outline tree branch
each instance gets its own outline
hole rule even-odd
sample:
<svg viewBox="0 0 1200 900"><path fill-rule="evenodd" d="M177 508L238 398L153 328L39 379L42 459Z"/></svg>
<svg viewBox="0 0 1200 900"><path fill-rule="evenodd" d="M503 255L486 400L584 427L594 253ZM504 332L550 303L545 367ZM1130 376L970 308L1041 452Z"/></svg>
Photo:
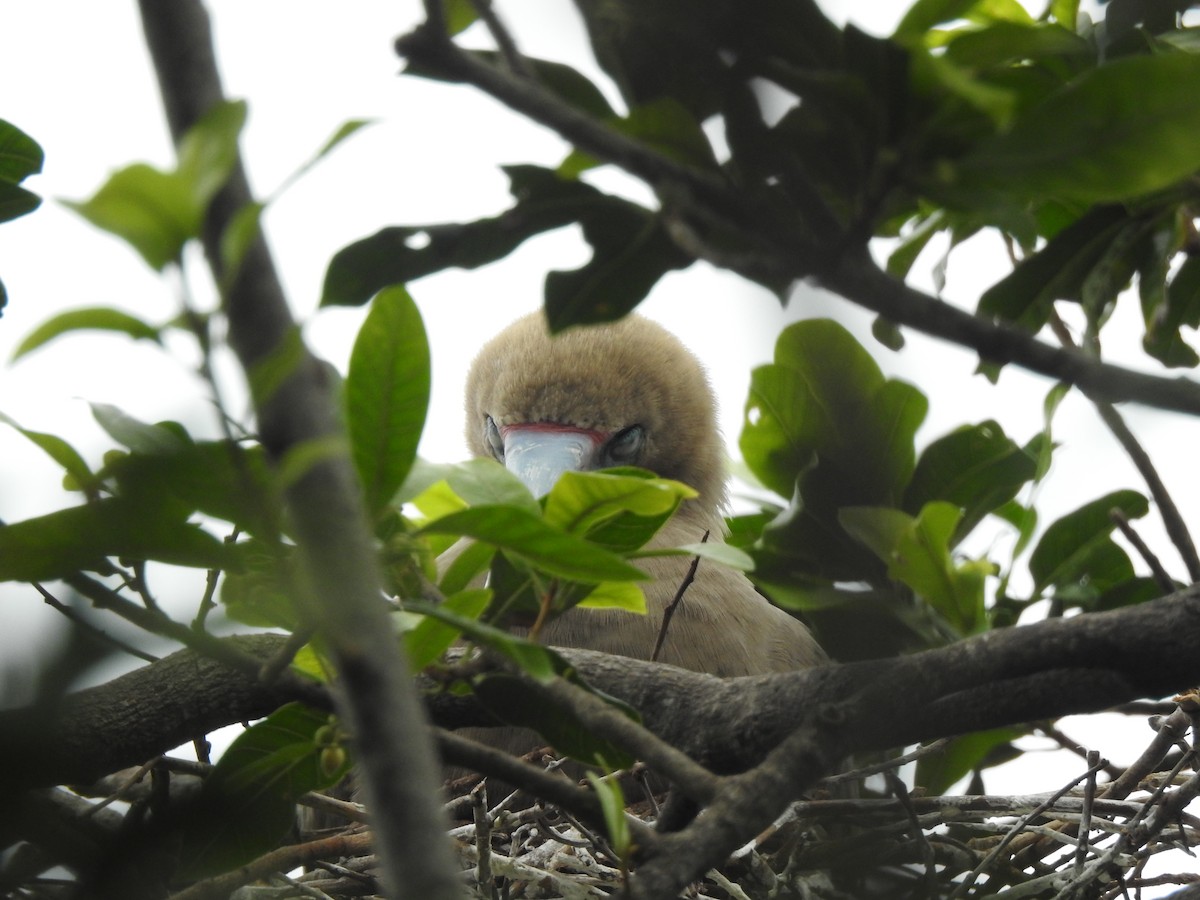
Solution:
<svg viewBox="0 0 1200 900"><path fill-rule="evenodd" d="M674 232L687 235L686 251L757 278L766 272L799 280L813 279L839 295L894 322L971 349L993 363L1009 363L1074 384L1109 402L1133 401L1159 408L1200 415L1200 385L1187 379L1152 376L1097 361L1075 351L1053 347L1012 326L980 318L913 289L879 269L864 248L849 246L806 227L803 221L730 186L720 175L685 166L579 111L536 82L491 65L458 47L442 30L429 22L396 41L397 51L422 68L448 80L472 84L532 120L550 128L583 151L620 167L654 187L667 209L681 218ZM733 228L749 246L758 248L732 259L724 251L706 247L701 237L685 225L689 218Z"/></svg>
<svg viewBox="0 0 1200 900"><path fill-rule="evenodd" d="M364 787L375 816L376 843L393 890L402 884L415 896L456 899L460 894L451 853L443 834L446 823L433 789L437 771L432 743L398 642L394 638L381 601L381 581L357 481L347 453L318 460L285 490L287 505L310 581L309 614L329 646L339 673L339 711L357 738ZM227 286L223 306L229 322L230 342L251 382L263 444L276 463L291 449L341 436L331 390L320 364L305 350L284 382L266 395L255 389L255 370L299 338L266 244L261 235L249 247L236 273L227 272L221 256L221 238L235 214L253 199L240 161L225 187L215 196L206 219L202 243L218 284ZM140 0L139 8L174 141L223 98L207 13L197 0Z"/></svg>

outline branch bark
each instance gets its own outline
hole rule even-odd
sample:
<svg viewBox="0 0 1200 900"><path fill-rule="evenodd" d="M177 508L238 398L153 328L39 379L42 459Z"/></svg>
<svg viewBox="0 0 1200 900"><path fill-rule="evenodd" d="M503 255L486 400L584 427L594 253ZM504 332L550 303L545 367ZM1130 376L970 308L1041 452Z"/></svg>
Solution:
<svg viewBox="0 0 1200 900"><path fill-rule="evenodd" d="M359 741L362 779L375 816L376 844L393 892L401 885L414 896L455 899L461 894L450 849L443 835L445 823L434 789L437 769L422 710L380 600L381 582L357 482L347 453L315 461L286 491L287 506L310 580L310 616L333 653L339 673L338 708ZM227 184L214 199L205 222L203 245L217 284L228 285L224 299L231 343L254 388L256 369L300 340L266 243L259 234L235 273L227 272L221 256L221 238L236 213L253 199L240 161ZM140 0L139 9L173 138L177 142L196 121L223 98L207 13L198 0ZM254 398L263 444L276 462L292 449L340 437L331 389L318 362L304 350L289 377L266 396L260 390Z"/></svg>

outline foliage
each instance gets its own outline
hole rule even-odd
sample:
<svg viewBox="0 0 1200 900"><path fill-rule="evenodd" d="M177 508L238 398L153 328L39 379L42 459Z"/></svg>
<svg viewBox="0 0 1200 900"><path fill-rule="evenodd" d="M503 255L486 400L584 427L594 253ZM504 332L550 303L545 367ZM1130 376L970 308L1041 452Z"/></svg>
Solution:
<svg viewBox="0 0 1200 900"><path fill-rule="evenodd" d="M581 604L644 610L637 562L645 545L693 491L632 468L566 476L543 498L533 497L503 466L483 461L436 468L416 458L429 395L429 347L407 283L450 267L475 268L506 256L531 236L577 223L593 254L580 269L548 273L544 301L553 328L615 320L635 307L663 276L702 258L722 260L785 297L795 273L755 262L784 246L821 276L819 259L879 237L894 238L887 269L901 279L939 232L955 245L984 228L1001 232L1019 256L1012 272L980 297L978 316L1034 333L1059 323L1058 304L1078 304L1087 322L1084 351L1098 358L1103 325L1136 281L1147 354L1165 367L1200 365L1186 333L1200 326L1200 267L1194 257L1195 147L1200 145L1200 58L1194 32L1150 15L1155 5L1113 2L1107 29L1060 0L1037 20L1014 2L917 0L890 39L832 25L810 0L769 0L750 14L734 3L579 3L598 59L626 105L617 111L597 84L562 62L529 60L527 81L565 108L694 180L695 196L664 189L655 209L606 193L583 179L605 160L581 143L555 168L507 166L513 206L493 217L466 224L388 227L341 250L328 265L322 304L369 306L341 393L346 439L272 459L244 422L221 441L197 441L178 422L142 423L112 405L92 408L114 446L96 469L62 438L6 423L43 450L81 497L78 505L0 527L0 578L15 581L96 578L116 596L140 598L139 624L177 636L154 605L145 570L149 562L211 570L213 585L193 624L201 634L214 595L234 621L296 634L295 671L323 680L339 675L314 630L309 580L281 497L324 454L348 454L358 473L394 613L393 624L415 667L452 691L472 691L502 720L535 727L564 753L612 769L632 762L623 749L541 702L525 680L509 675L479 676L444 659L460 639L488 648L539 680L577 679L560 656L535 643L540 624ZM739 553L701 545L673 551L742 564L773 601L808 620L839 661L897 656L1012 625L1043 599L1056 615L1113 608L1162 594L1112 538L1114 528L1151 510L1140 492L1110 491L1036 532L1032 497L1054 449L1050 425L1064 386L1049 397L1044 431L1015 440L989 419L916 444L929 402L917 387L885 377L869 351L837 323L820 320L797 323L780 334L773 361L753 372L740 446L749 470L773 496L730 524ZM336 783L350 763L335 722L302 707L285 707L239 737L208 776L201 811L183 832L184 880L229 870L280 842L298 796ZM174 171L132 164L72 209L130 244L154 270L178 267L235 164L245 104L217 105L182 142ZM192 316L154 325L113 309L89 307L60 314L25 338L16 358L88 328L163 344L166 334L191 336L204 348L212 334ZM936 791L1013 753L1017 727L961 737L917 775ZM0 219L32 212L38 200L19 184L42 165L36 143L0 121ZM623 868L633 850L619 787L596 783L613 849ZM756 224L738 228L703 207L714 184L755 204ZM414 75L454 80L462 75L414 39L404 43ZM265 205L251 204L223 240L235 271ZM1015 547L1003 560L972 548L984 525L1012 528ZM452 33L471 26L475 5L446 3ZM314 164L363 123L348 123L312 158ZM472 50L466 58L495 69L505 54ZM722 123L729 152L710 142L712 116ZM884 320L876 333L891 347L904 335ZM256 395L270 392L278 373L257 373ZM788 101L771 111L765 84ZM532 628L531 640L512 636L511 626Z"/></svg>

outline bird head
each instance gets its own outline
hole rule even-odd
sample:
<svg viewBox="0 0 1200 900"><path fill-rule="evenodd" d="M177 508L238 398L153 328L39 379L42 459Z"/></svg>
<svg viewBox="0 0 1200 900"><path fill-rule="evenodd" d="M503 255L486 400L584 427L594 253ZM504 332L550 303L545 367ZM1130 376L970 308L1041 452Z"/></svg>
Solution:
<svg viewBox="0 0 1200 900"><path fill-rule="evenodd" d="M495 458L520 477L535 494L544 494L565 470L583 471L624 465L639 466L690 485L701 494L697 502L704 511L719 511L725 504L724 448L716 420L715 401L702 366L676 338L656 323L633 314L614 324L579 327L551 336L541 311L519 319L486 344L475 359L468 376L466 438L474 456Z"/></svg>

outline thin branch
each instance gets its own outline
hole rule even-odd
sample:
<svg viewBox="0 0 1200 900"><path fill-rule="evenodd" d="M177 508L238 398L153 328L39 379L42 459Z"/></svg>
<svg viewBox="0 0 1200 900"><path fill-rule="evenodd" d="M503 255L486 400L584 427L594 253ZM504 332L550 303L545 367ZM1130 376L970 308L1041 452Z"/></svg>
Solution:
<svg viewBox="0 0 1200 900"><path fill-rule="evenodd" d="M45 603L64 616L75 625L102 642L110 645L124 652L148 662L155 662L158 657L109 634L75 610L60 601L39 583L33 581L32 586L39 592Z"/></svg>
<svg viewBox="0 0 1200 900"><path fill-rule="evenodd" d="M657 661L668 632L671 621L687 590L694 581L701 557L697 555L692 561L674 596L664 611L663 620L650 659L653 662ZM707 542L710 532L706 530L700 542Z"/></svg>
<svg viewBox="0 0 1200 900"><path fill-rule="evenodd" d="M1159 589L1165 596L1175 589L1175 583L1163 566L1159 559L1132 526L1128 518L1120 508L1114 507L1109 512L1109 517L1121 533L1130 543L1150 568L1152 576Z"/></svg>
<svg viewBox="0 0 1200 900"><path fill-rule="evenodd" d="M1191 583L1200 582L1200 558L1187 526L1151 459L1119 413L1112 404L1085 391L1103 421L1139 471L1157 505L1169 538L1178 550L1187 568ZM1074 348L1074 342L1065 324L1056 312L1050 317L1049 324L1056 337L1065 348ZM1174 590L1173 583L1165 592Z"/></svg>

